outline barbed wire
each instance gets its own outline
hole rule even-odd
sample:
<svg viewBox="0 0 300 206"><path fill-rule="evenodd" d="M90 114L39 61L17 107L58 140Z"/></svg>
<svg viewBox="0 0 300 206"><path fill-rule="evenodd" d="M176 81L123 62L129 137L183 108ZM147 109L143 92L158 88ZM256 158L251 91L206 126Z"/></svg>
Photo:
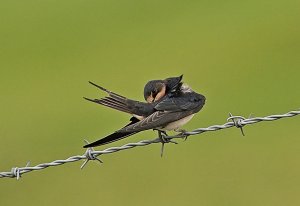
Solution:
<svg viewBox="0 0 300 206"><path fill-rule="evenodd" d="M230 113L226 123L221 125L214 125L204 128L199 128L189 132L188 131L184 131L178 135L161 137L151 140L144 140L134 143L129 143L119 147L112 147L102 150L97 151L92 148L88 148L83 155L78 155L72 156L66 159L60 160L55 160L51 162L47 163L42 163L35 166L29 166L30 162L27 163L25 167L12 167L11 171L5 172L0 172L0 178L8 177L12 178L16 177L18 180L22 174L38 170L46 169L46 168L54 166L58 166L64 164L82 160L85 160L81 166L81 170L90 160L96 160L102 163L102 161L97 157L100 155L112 153L137 147L149 145L155 143L162 143L162 152L163 150L163 144L171 142L176 143L170 140L176 138L187 138L188 136L200 134L206 132L217 131L222 129L226 129L231 127L235 127L240 128L243 135L244 133L242 127L249 124L252 124L264 121L272 121L277 120L282 118L293 117L300 114L300 109L284 113L286 114L271 115L263 117L245 118L242 116L234 116Z"/></svg>

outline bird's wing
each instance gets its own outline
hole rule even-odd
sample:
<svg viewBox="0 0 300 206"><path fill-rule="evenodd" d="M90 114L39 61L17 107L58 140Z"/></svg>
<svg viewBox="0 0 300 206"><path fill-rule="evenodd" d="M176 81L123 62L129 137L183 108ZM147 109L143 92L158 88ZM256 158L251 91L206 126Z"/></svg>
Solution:
<svg viewBox="0 0 300 206"><path fill-rule="evenodd" d="M193 111L181 111L177 112L163 111L157 111L140 121L134 124L125 127L118 131L119 132L138 132L151 129L157 129L165 126L170 123L183 118L193 113L191 112Z"/></svg>
<svg viewBox="0 0 300 206"><path fill-rule="evenodd" d="M159 111L170 111L175 112L184 111L188 111L193 110L200 107L201 109L204 104L205 100L205 97L201 95L194 92L190 92L192 93L186 93L179 97L174 97L169 98L167 97L158 102L154 108Z"/></svg>
<svg viewBox="0 0 300 206"><path fill-rule="evenodd" d="M167 96L157 103L155 107L154 107L157 111L148 116L142 120L136 123L123 128L121 131L131 132L136 131L141 131L145 130L158 128L163 127L172 122L179 120L183 118L199 111L203 106L205 102L205 96L192 92L190 93L182 94L182 96L178 97L171 98L167 97Z"/></svg>
<svg viewBox="0 0 300 206"><path fill-rule="evenodd" d="M125 97L110 91L94 83L90 82L89 83L104 91L108 94L108 96L100 99L92 99L84 97L86 100L106 106L117 110L131 114L134 114L140 116L147 116L154 112L153 104L145 103L129 99Z"/></svg>

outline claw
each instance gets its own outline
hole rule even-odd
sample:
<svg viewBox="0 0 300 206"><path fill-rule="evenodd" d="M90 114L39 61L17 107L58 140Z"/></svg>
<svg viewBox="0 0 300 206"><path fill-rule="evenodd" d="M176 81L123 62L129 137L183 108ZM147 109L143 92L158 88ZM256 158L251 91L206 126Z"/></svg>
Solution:
<svg viewBox="0 0 300 206"><path fill-rule="evenodd" d="M174 131L179 133L180 137L181 135L184 140L185 141L186 141L189 135L185 134L187 131L188 130L180 129L175 129Z"/></svg>

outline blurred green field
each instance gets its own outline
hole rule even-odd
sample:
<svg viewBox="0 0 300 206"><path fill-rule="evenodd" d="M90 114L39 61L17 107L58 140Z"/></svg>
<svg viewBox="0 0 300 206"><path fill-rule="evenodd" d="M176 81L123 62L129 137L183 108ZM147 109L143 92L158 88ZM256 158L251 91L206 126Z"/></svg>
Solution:
<svg viewBox="0 0 300 206"><path fill-rule="evenodd" d="M205 107L184 129L190 130L215 124L224 124L229 114L261 116L284 113L300 107L299 85L300 69L300 1L293 0L279 1L252 0L240 1L92 1L49 1L0 1L0 95L0 171L9 171L13 166L23 167L29 159L33 165L84 153L83 139L93 140L102 137L124 125L129 120L127 115L84 101L82 97L99 97L105 95L88 84L89 79L111 90L134 99L143 100L143 86L149 80L184 74L184 80L196 91L205 95L207 99ZM178 140L178 145L166 145L164 157L160 158L160 145L153 145L101 156L104 163L90 162L82 171L78 162L26 174L19 180L6 178L0 179L0 205L150 205L178 205L235 206L258 205L265 206L300 205L300 175L300 145L299 130L300 116L273 122L261 123L244 127L245 137L235 128L193 136L186 141ZM156 137L156 132L148 131L109 145L114 146Z"/></svg>

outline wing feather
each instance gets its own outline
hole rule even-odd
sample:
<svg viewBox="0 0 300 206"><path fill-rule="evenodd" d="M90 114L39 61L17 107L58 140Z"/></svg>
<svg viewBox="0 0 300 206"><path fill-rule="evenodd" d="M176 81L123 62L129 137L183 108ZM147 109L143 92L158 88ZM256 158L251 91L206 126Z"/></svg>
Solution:
<svg viewBox="0 0 300 206"><path fill-rule="evenodd" d="M183 118L191 114L193 112L189 111L172 112L164 111L159 111L155 112L151 115L140 121L134 124L128 126L118 131L121 132L138 132L146 130L153 129L161 128L165 126L170 123Z"/></svg>
<svg viewBox="0 0 300 206"><path fill-rule="evenodd" d="M155 111L154 108L154 104L145 103L129 99L125 97L110 91L94 83L90 82L90 83L108 94L108 96L100 99L94 99L84 98L89 101L118 110L123 112L140 116L147 116L151 114Z"/></svg>
<svg viewBox="0 0 300 206"><path fill-rule="evenodd" d="M154 108L157 110L162 111L174 111L172 112L181 111L185 111L192 110L204 104L203 100L203 96L198 94L194 92L190 92L192 93L186 93L179 97L171 97L169 98L167 97L163 99L159 102L157 104Z"/></svg>

